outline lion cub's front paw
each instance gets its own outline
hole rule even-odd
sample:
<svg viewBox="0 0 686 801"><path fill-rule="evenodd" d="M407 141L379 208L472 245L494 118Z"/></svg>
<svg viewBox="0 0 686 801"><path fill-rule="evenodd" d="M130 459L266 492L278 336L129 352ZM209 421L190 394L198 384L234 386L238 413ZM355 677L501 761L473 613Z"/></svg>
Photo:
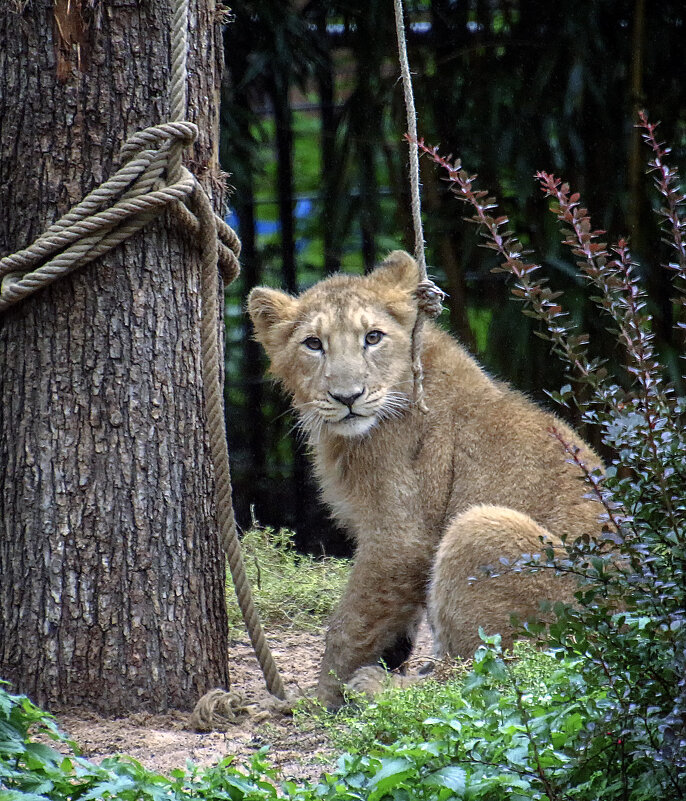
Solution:
<svg viewBox="0 0 686 801"><path fill-rule="evenodd" d="M359 668L345 685L345 690L364 695L370 698L388 687L405 688L414 683L417 679L388 672L378 665L370 665Z"/></svg>

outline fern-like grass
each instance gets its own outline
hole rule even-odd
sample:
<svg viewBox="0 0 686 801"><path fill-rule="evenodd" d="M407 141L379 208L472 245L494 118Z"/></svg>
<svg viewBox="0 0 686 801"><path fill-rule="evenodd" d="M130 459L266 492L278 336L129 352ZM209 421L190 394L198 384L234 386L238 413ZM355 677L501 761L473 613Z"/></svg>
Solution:
<svg viewBox="0 0 686 801"><path fill-rule="evenodd" d="M320 631L341 595L349 570L349 560L330 557L317 558L297 553L292 544L292 533L285 529L277 531L266 527L254 527L242 537L242 546L247 574L253 590L255 603L263 623L268 626L285 627L308 631ZM231 629L242 629L243 623L229 574L227 580L227 601L229 625Z"/></svg>

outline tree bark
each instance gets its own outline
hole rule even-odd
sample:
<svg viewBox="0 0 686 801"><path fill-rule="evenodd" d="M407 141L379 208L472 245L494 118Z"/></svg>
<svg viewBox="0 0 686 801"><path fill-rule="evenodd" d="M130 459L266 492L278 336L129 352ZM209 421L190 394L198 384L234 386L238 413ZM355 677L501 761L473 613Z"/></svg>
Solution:
<svg viewBox="0 0 686 801"><path fill-rule="evenodd" d="M27 299L0 316L0 676L50 709L77 704L111 715L140 710L188 709L211 686L228 686L225 569L214 520L213 479L205 427L199 341L199 253L169 217L158 219L105 257ZM169 119L170 3L166 0L101 2L34 0L28 4L14 1L0 11L0 253L10 253L28 245L41 231L116 170L120 146L134 131ZM217 153L221 42L214 0L190 0L188 118L200 127L199 139L187 162L222 202Z"/></svg>

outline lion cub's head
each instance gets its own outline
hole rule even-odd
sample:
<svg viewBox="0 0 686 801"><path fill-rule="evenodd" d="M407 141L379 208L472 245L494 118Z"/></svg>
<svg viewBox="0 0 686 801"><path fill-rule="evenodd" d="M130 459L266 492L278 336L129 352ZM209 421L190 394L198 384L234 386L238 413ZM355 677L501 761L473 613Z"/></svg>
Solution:
<svg viewBox="0 0 686 801"><path fill-rule="evenodd" d="M271 371L291 394L303 426L315 439L321 434L355 437L367 434L378 421L399 415L409 406L412 392L411 335L417 312L414 294L418 280L418 265L406 252L396 250L368 276L336 275L322 281L298 297L265 287L255 287L248 297L248 308L258 340L264 347L271 361Z"/></svg>

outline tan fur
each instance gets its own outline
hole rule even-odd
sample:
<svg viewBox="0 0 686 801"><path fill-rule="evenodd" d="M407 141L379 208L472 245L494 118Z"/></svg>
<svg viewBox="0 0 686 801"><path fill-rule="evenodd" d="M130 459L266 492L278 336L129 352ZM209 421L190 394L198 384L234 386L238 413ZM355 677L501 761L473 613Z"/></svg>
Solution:
<svg viewBox="0 0 686 801"><path fill-rule="evenodd" d="M478 642L477 627L504 634L504 645L511 644L510 613L535 613L540 599L555 599L568 594L552 571L512 573L470 584L469 577L481 575L485 566L501 567L499 560L542 551L541 536L555 544L563 534L572 539L597 529L598 505L584 498L585 486L549 430L554 425L590 466L601 461L565 424L501 382L493 380L455 340L432 324L425 325L422 354L427 414L413 406L410 354L411 333L416 314L417 265L409 255L397 250L369 276L332 276L296 298L275 290L257 287L247 301L257 336L269 355L272 372L289 392L309 439L314 465L325 503L356 540L356 553L348 586L329 627L318 689L319 698L332 707L342 701L341 687L359 667L375 663L381 656L392 662L399 643L412 640L418 617L427 603L439 650L469 658Z"/></svg>
<svg viewBox="0 0 686 801"><path fill-rule="evenodd" d="M390 673L378 665L368 665L359 668L345 685L346 693L352 693L358 695L363 695L370 699L387 688L394 688L405 689L422 680L421 676L409 676Z"/></svg>
<svg viewBox="0 0 686 801"><path fill-rule="evenodd" d="M487 633L502 632L504 646L511 647L512 639L509 627L503 629L504 603L523 620L541 617L540 604L541 600L560 600L569 596L575 584L552 574L544 567L538 572L523 572L518 562L524 553L533 556L538 553L543 566L547 561L543 544L556 545L559 541L529 516L509 507L481 505L469 508L451 521L436 554L429 589L428 603L435 640L435 654L438 659L446 655L470 657L482 642L474 623L474 610L479 609L478 623ZM485 566L489 566L494 575L485 575Z"/></svg>

